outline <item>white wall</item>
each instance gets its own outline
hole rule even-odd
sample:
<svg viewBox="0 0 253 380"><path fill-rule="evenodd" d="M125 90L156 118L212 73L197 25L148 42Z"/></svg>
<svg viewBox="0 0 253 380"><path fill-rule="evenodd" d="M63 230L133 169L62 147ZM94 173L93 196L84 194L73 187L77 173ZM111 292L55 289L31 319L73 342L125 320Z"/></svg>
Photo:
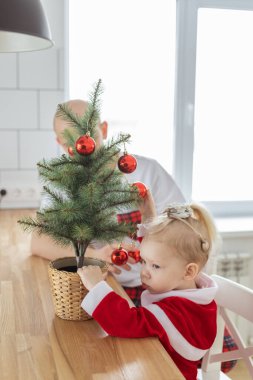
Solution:
<svg viewBox="0 0 253 380"><path fill-rule="evenodd" d="M20 53L0 53L0 189L7 189L7 195L2 198L1 207L5 208L22 207L37 207L39 195L37 170L36 163L43 158L53 157L59 152L52 129L52 120L57 104L64 101L64 0L42 0L50 24L55 47L43 51Z"/></svg>

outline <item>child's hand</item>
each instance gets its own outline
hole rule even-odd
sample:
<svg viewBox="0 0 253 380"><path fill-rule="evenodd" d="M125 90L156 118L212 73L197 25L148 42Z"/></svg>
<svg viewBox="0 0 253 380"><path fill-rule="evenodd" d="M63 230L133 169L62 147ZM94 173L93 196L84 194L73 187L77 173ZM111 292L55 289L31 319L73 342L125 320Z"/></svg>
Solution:
<svg viewBox="0 0 253 380"><path fill-rule="evenodd" d="M139 203L139 207L142 217L142 223L144 223L148 221L150 219L157 215L156 211L155 204L153 197L150 191L151 190L147 190L147 194L146 194L145 198L141 199Z"/></svg>
<svg viewBox="0 0 253 380"><path fill-rule="evenodd" d="M104 280L107 274L108 273L105 273L103 274L100 267L98 266L94 266L88 265L90 266L85 266L81 268L79 268L77 272L80 277L82 282L87 289L90 290L98 283L103 280Z"/></svg>

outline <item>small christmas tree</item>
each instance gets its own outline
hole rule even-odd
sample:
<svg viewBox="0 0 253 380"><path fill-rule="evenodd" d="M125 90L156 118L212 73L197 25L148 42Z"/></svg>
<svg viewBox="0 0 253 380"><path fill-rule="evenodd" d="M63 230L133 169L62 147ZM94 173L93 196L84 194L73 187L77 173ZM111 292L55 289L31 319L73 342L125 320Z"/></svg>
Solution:
<svg viewBox="0 0 253 380"><path fill-rule="evenodd" d="M64 137L68 146L69 156L65 154L47 161L43 160L37 164L40 177L44 184L43 188L49 201L46 207L37 212L36 218L28 217L18 221L26 231L36 230L40 234L49 235L54 241L62 246L72 245L74 247L78 268L83 266L85 252L89 244L93 241L101 241L109 243L121 239L128 234L134 231L134 224L117 223L116 213L122 208L132 207L139 200L138 189L128 184L120 170L114 165L120 151L120 147L129 141L130 135L120 134L117 138L113 138L106 144L95 150L95 140L99 118L101 87L101 79L94 88L85 114L81 117L72 112L70 108L64 104L58 105L57 116L61 117L68 122L70 127L64 131Z"/></svg>

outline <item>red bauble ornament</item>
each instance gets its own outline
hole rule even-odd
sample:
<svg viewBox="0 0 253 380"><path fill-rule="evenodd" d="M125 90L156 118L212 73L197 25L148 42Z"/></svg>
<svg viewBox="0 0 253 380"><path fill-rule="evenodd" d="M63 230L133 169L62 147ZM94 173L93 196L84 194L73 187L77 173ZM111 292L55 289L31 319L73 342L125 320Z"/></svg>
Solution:
<svg viewBox="0 0 253 380"><path fill-rule="evenodd" d="M68 152L70 156L73 156L74 154L73 148L70 146L68 148Z"/></svg>
<svg viewBox="0 0 253 380"><path fill-rule="evenodd" d="M75 145L76 149L77 152L81 155L89 155L94 152L96 144L94 139L87 134L78 138Z"/></svg>
<svg viewBox="0 0 253 380"><path fill-rule="evenodd" d="M126 264L126 263L128 259L128 252L124 249L122 247L118 247L120 248L113 250L112 254L111 255L111 259L113 264L118 265L118 266Z"/></svg>
<svg viewBox="0 0 253 380"><path fill-rule="evenodd" d="M120 171L127 174L131 173L136 169L137 165L137 161L135 157L126 153L124 153L124 155L119 158L118 163L118 167Z"/></svg>
<svg viewBox="0 0 253 380"><path fill-rule="evenodd" d="M128 252L128 256L133 258L134 259L136 263L140 261L141 259L140 252L141 251L137 249L133 249L129 251Z"/></svg>
<svg viewBox="0 0 253 380"><path fill-rule="evenodd" d="M136 182L131 185L135 187L138 189L139 195L140 197L145 198L145 197L147 194L147 189L145 185L146 184L144 184L141 182Z"/></svg>

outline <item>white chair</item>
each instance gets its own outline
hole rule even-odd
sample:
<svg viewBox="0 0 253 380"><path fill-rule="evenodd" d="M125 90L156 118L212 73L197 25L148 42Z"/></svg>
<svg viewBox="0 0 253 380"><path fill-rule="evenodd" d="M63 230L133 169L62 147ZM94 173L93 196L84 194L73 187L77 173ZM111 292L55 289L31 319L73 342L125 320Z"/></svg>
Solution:
<svg viewBox="0 0 253 380"><path fill-rule="evenodd" d="M227 310L229 310L253 323L253 290L239 284L223 277L216 275L211 275L218 285L218 290L215 300L218 306L217 327L217 335L213 345L208 351L203 358L201 367L198 371L198 375L197 379L210 380L231 379L220 370L221 362L223 362L238 359L243 359L251 377L253 380L253 362L251 356L253 356L253 346L250 347L245 344L240 335L240 334L230 316L228 315ZM226 325L238 347L238 350L225 352L222 352L224 329L225 324Z"/></svg>

